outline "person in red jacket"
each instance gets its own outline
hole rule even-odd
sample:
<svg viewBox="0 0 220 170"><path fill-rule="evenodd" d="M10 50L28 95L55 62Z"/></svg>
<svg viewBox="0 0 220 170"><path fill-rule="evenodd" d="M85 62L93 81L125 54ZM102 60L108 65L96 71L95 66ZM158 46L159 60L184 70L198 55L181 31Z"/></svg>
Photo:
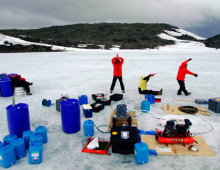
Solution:
<svg viewBox="0 0 220 170"><path fill-rule="evenodd" d="M16 76L12 75L9 76L11 80L11 83L13 91L14 91L14 88L17 87L23 87L25 89L26 93L26 95L32 95L31 91L30 93L30 89L29 85L33 85L33 83L29 82L26 81L25 78L22 78L21 75L17 74Z"/></svg>
<svg viewBox="0 0 220 170"><path fill-rule="evenodd" d="M119 80L122 92L125 93L125 89L122 78L122 66L124 62L124 59L117 54L117 56L113 58L112 57L112 62L114 69L113 74L113 78L112 83L110 89L110 93L112 93L114 89L115 84L118 78Z"/></svg>
<svg viewBox="0 0 220 170"><path fill-rule="evenodd" d="M179 84L180 87L177 93L177 95L182 95L182 90L186 96L190 95L191 93L192 92L187 92L186 88L185 87L185 76L186 74L195 75L193 76L198 77L198 75L193 73L194 72L189 72L191 71L187 70L187 63L191 60L192 60L191 58L185 61L179 66L179 70L177 76L177 80Z"/></svg>

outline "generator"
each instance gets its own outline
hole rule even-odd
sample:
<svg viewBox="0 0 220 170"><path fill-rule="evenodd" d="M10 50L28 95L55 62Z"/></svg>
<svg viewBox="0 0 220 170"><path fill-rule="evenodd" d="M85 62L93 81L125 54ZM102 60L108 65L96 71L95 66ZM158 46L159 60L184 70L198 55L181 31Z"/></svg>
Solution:
<svg viewBox="0 0 220 170"><path fill-rule="evenodd" d="M126 125L131 126L131 120L132 120L130 115L128 114L127 113L127 106L124 104L121 104L117 105L116 109L116 113L113 117L112 119L113 125L114 126L122 126Z"/></svg>

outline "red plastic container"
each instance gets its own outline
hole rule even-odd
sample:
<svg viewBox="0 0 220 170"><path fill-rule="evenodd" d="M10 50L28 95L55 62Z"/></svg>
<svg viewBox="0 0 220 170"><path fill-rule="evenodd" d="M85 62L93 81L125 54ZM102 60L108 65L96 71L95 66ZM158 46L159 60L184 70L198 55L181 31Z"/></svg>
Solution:
<svg viewBox="0 0 220 170"><path fill-rule="evenodd" d="M93 149L87 149L87 145L91 142L90 141L94 140L94 139L90 137L91 138L88 138L87 142L82 150L82 152L92 153L101 154L108 154L108 149L110 148L111 144L112 143L104 140L98 140L99 144L102 142L106 142L104 143L108 142L107 147L106 145L105 149L101 150L97 149L91 150Z"/></svg>

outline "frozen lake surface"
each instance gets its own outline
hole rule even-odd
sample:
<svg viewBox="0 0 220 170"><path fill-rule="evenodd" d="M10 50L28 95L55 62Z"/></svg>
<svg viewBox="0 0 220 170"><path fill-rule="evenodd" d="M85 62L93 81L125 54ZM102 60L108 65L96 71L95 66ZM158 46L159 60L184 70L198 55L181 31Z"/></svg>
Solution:
<svg viewBox="0 0 220 170"><path fill-rule="evenodd" d="M39 121L44 121L48 130L48 143L43 145L43 163L36 165L30 165L28 162L28 156L19 160L10 169L20 169L24 170L33 168L37 170L58 169L66 170L79 169L171 169L200 169L207 170L212 169L216 170L220 169L219 161L220 159L220 128L219 124L220 120L219 114L211 112L212 116L170 115L165 115L162 109L162 104L179 105L186 105L199 106L193 102L177 102L172 100L185 100L206 99L220 97L220 50L209 49L197 43L185 43L187 44L160 48L156 50L80 50L65 52L35 53L16 53L0 54L1 67L0 68L0 73L17 73L22 75L26 80L35 83L31 87L32 96L15 96L16 103L26 103L29 105L30 121L31 125ZM113 153L110 155L102 155L83 153L81 151L86 139L83 133L83 123L86 119L81 108L81 131L74 134L65 134L61 129L61 117L60 112L57 112L55 106L56 99L60 98L61 94L68 94L70 98L78 98L78 95L87 95L90 104L94 103L91 94L109 91L113 75L113 67L110 60L118 53L125 59L123 67L123 79L126 91L124 95L124 101L129 109L132 110L144 100L144 96L138 93L138 87L141 76L145 76L151 73L157 74L149 80L148 89L157 90L163 88L162 102L151 105L151 111L138 117L138 125L140 130L153 130L156 128L163 130L162 126L166 121L161 119L190 119L192 123L191 133L202 133L211 130L209 123L213 126L214 130L208 133L201 134L201 135L217 156L213 157L177 156L149 156L149 163L141 165L136 164L133 154L128 155L124 155ZM191 57L192 59L188 65L188 69L193 72L198 74L197 78L190 75L186 75L186 87L188 91L193 93L189 96L176 96L179 86L176 80L177 72L180 64ZM8 134L8 128L6 112L6 107L12 103L12 97L5 98L0 97L0 140L2 141L4 136ZM92 119L97 126L109 124L111 113L121 101L117 102L112 102L112 106L106 106L105 109L98 113L93 113ZM110 134L102 133L95 129L95 137L110 139ZM41 103L43 99L50 99L54 105L47 107L43 107ZM117 82L115 88L114 93L121 93L119 82ZM207 109L209 105L198 105ZM106 131L108 129L103 126L102 130ZM139 111L135 111L137 115L142 113ZM31 130L36 129L32 125Z"/></svg>

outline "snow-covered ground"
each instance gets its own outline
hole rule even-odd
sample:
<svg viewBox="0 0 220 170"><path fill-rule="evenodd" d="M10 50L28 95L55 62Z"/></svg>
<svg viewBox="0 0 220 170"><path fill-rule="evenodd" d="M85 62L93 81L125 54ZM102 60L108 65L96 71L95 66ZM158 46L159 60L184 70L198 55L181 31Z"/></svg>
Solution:
<svg viewBox="0 0 220 170"><path fill-rule="evenodd" d="M80 50L68 52L26 53L0 54L0 73L18 73L35 84L31 88L32 96L15 96L16 103L26 103L29 105L30 121L31 125L39 121L46 121L48 130L48 143L43 145L43 162L38 165L30 165L28 162L28 156L19 160L10 169L20 169L24 170L33 168L37 170L58 169L66 170L79 169L189 169L212 169L216 170L220 169L219 161L220 159L220 139L219 114L214 113L210 116L188 116L166 115L162 109L162 104L179 105L187 105L198 106L193 102L177 102L172 100L185 100L206 99L220 97L220 71L219 67L220 61L220 50L211 49L194 42L180 42L179 44L152 50ZM151 105L151 111L138 117L138 123L139 129L145 130L164 129L160 124L165 124L165 120L159 120L154 118L172 119L187 118L192 122L191 133L199 133L211 130L211 127L207 122L213 126L214 130L208 133L201 134L216 155L215 157L175 156L149 156L149 164L137 165L133 154L129 155L124 155L112 153L111 155L100 155L85 153L81 152L85 138L83 132L83 123L85 119L81 108L81 131L74 134L65 134L62 130L52 132L53 126L61 127L61 113L56 111L55 102L62 94L67 94L72 98L78 98L78 95L87 95L90 104L94 103L91 96L94 93L104 92L109 91L113 74L113 68L110 60L118 53L125 59L123 67L123 78L126 90L124 97L124 101L129 109L133 110L144 100L144 96L139 94L137 89L141 76L156 73L154 77L149 80L148 89L159 90L163 88L162 102ZM179 87L176 78L178 68L181 63L190 58L192 58L188 65L188 69L193 72L198 74L198 78L188 75L186 77L186 87L188 91L192 92L192 96L177 96L176 94ZM6 107L12 103L12 97L4 98L0 96L0 140L2 141L4 136L8 134L8 128L6 112ZM111 113L121 101L118 102L112 102L112 106L106 106L104 110L98 113L93 113L92 119L97 126L109 124ZM95 137L109 139L111 134L103 134L95 128ZM43 98L52 100L54 105L47 107L42 106L41 103ZM114 93L121 93L119 83L117 81ZM198 105L207 109L209 105ZM137 115L141 114L140 110L135 112ZM31 130L36 129L32 125ZM104 126L102 130L107 130Z"/></svg>

